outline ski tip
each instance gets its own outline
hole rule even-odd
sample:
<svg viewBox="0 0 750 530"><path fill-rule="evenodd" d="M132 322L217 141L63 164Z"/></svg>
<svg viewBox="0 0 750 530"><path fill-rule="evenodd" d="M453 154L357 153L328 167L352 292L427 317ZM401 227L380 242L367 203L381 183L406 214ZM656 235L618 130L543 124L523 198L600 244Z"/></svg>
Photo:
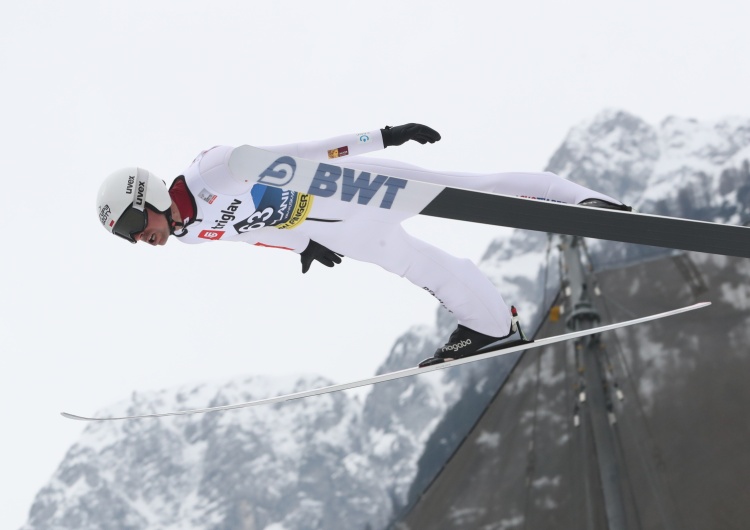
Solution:
<svg viewBox="0 0 750 530"><path fill-rule="evenodd" d="M93 418L89 418L76 415L65 412L60 412L61 416L66 417L64 418L80 421L91 421L95 419Z"/></svg>

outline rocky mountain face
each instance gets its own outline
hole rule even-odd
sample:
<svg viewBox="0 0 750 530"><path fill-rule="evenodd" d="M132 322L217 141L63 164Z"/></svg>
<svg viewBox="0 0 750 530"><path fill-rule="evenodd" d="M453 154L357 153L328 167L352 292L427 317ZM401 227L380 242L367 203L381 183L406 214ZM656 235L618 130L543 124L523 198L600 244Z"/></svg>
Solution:
<svg viewBox="0 0 750 530"><path fill-rule="evenodd" d="M396 506L401 506L415 474L417 461L428 437L450 405L458 400L470 374L465 372L443 380L432 374L376 386L364 402L346 393L336 393L282 404L220 413L126 422L94 423L87 428L78 443L71 447L49 484L37 494L25 530L38 529L256 529L280 530L345 528L362 529L385 528ZM254 377L150 393L135 393L127 400L101 412L107 415L123 415L231 404L333 384L315 375L284 380ZM390 371L413 366L435 348L434 330L413 329L400 338L381 371Z"/></svg>
<svg viewBox="0 0 750 530"><path fill-rule="evenodd" d="M743 225L750 220L750 119L736 117L707 122L669 116L655 127L624 111L608 110L573 128L549 162L547 169L562 176L620 199L642 212ZM596 252L598 265L616 265L670 252L659 248L593 241L592 245Z"/></svg>
<svg viewBox="0 0 750 530"><path fill-rule="evenodd" d="M38 493L23 530L112 529L298 530L341 528L374 530L384 528L421 492L467 433L517 360L510 357L374 386L363 402L349 393L339 393L253 409L153 420L92 424L69 451L48 484ZM657 128L623 111L606 111L573 128L549 163L548 170L631 203L640 211L739 223L750 218L750 120L734 118L711 123L668 117ZM557 289L557 263L548 234L515 231L512 236L492 242L480 265L509 302L519 306L528 333L533 330ZM319 377L306 375L287 379L255 377L134 395L102 413L117 415L203 407L241 402L331 384ZM436 349L438 337L448 336L455 323L447 312L440 310L434 326L409 329L396 343L378 373L410 367ZM595 263L612 266L663 251L650 248L591 241Z"/></svg>

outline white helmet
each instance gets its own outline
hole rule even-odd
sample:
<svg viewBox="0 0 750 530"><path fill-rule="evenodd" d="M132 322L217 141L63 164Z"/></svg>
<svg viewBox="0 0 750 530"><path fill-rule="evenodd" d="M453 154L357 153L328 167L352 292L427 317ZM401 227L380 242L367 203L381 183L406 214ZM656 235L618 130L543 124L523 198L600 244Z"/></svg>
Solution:
<svg viewBox="0 0 750 530"><path fill-rule="evenodd" d="M100 187L97 198L97 208L100 221L107 230L131 242L136 243L133 235L144 230L148 221L146 206L150 207L154 210L169 216L169 212L172 202L165 183L143 168L130 167L118 170L107 177Z"/></svg>

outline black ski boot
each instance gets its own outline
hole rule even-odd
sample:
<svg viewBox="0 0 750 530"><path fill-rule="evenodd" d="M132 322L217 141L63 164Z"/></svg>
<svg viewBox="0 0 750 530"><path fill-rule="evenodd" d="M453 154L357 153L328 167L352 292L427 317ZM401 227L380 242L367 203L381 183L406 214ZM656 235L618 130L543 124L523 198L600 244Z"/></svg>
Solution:
<svg viewBox="0 0 750 530"><path fill-rule="evenodd" d="M436 351L433 357L426 359L419 363L418 367L425 367L479 354L530 342L521 329L516 308L511 306L512 321L509 334L503 337L494 337L480 333L462 325L458 326L451 335L448 342ZM491 348L485 348L491 345L496 345Z"/></svg>
<svg viewBox="0 0 750 530"><path fill-rule="evenodd" d="M633 207L622 204L618 204L610 202L605 200L592 198L584 200L578 203L579 206L583 206L596 208L617 210L622 211L633 211Z"/></svg>

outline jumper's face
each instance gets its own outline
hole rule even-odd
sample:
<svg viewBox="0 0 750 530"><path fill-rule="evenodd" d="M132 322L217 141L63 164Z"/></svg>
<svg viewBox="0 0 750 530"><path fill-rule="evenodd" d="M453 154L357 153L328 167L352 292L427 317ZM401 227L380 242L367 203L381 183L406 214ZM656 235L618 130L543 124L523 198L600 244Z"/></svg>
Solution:
<svg viewBox="0 0 750 530"><path fill-rule="evenodd" d="M166 244L171 233L169 223L165 215L148 208L145 211L147 215L147 223L145 229L141 232L132 235L136 241L142 241L154 246Z"/></svg>

